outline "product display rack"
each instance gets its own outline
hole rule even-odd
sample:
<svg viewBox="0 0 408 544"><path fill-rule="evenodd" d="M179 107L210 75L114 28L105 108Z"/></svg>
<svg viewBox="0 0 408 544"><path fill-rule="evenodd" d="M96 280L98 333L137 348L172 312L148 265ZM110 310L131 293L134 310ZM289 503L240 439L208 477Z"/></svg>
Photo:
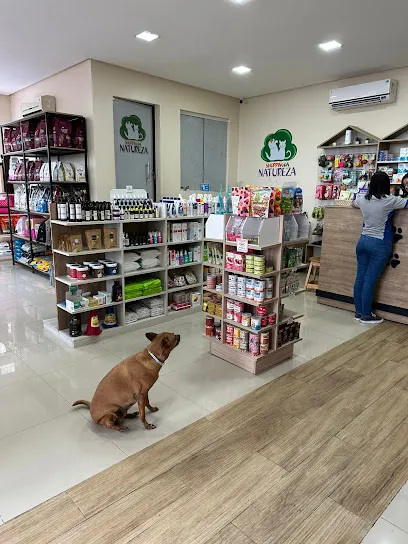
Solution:
<svg viewBox="0 0 408 544"><path fill-rule="evenodd" d="M167 240L168 228L174 221L183 222L198 222L201 226L201 239L188 241L189 245L199 245L203 259L204 239L204 224L207 217L199 216L188 217L143 219L137 220L120 220L72 222L51 219L57 305L57 318L44 320L44 327L52 337L72 347L82 346L109 337L166 322L173 317L180 317L201 311L201 305L203 281L203 266L208 264L202 261L175 266L168 266L168 250L177 245L183 245L188 242L171 242ZM99 291L110 291L115 280L121 283L124 298L126 279L142 275L161 278L163 289L160 293L130 299L93 308L84 308L71 312L65 306L65 295L70 285L77 285L84 292L90 290L93 294ZM102 228L107 226L117 228L118 248L94 250L85 250L78 252L70 252L57 249L57 238L61 235L81 233L95 226ZM115 307L118 327L106 329L97 337L85 335L73 338L69 334L69 315L80 313L84 332L89 312L94 309L101 310L110 306ZM70 278L66 271L66 264L75 260L83 260L87 257L97 260L105 257L118 262L118 273L113 276L80 280ZM126 304L154 297L161 297L165 299L165 311L163 315L142 319L130 324L126 324L125 317ZM123 273L123 269L125 252L139 249L160 249L160 266L156 268ZM123 245L124 232L137 232L148 221L150 229L162 232L163 243L127 247ZM195 290L200 293L200 303L188 309L175 311L169 308L169 297L175 292ZM197 284L168 288L168 275L178 269L184 271L190 267L197 278ZM55 203L51 208L52 217L55 217ZM98 312L102 321L102 312Z"/></svg>
<svg viewBox="0 0 408 544"><path fill-rule="evenodd" d="M404 125L403 127L388 135L382 140L379 142L378 147L377 158L382 150L388 153L398 154L398 151L403 147L408 148L408 125ZM397 168L399 164L404 164L407 166L406 170L408 171L408 160L402 160L390 159L392 160L381 161L377 160L377 165L382 167ZM393 182L393 179L390 184L395 187L399 187L400 183Z"/></svg>
<svg viewBox="0 0 408 544"><path fill-rule="evenodd" d="M203 335L205 338L209 339L211 346L210 350L212 354L254 374L259 374L293 356L294 344L302 340L300 338L277 347L277 332L280 325L303 317L300 313L285 310L282 319L278 319L281 301L286 295L281 296L281 272L304 268L306 264L283 270L281 266L284 246L288 245L307 244L304 239L297 239L289 241L284 241L284 216L265 219L265 221L275 222L273 231L277 232L276 241L269 245L253 246L259 252L265 255L267 264L274 266L274 271L260 275L249 274L235 270L230 270L224 266L223 271L223 284L222 292L217 292L222 298L222 317L215 316L206 312L205 313L221 323L221 340ZM229 274L260 279L274 277L274 297L259 303L239 297L228 295ZM266 326L256 331L251 328L226 318L226 299L236 300L244 303L255 310L258 305L266 306L268 310L276 314L276 324ZM260 334L263 332L272 331L270 351L265 355L254 356L248 352L243 352L225 343L226 333L225 329L227 324L252 333ZM224 235L224 240L215 240L223 244L223 262L226 263L226 252L237 247L237 243L226 240ZM226 223L224 223L224 232L226 227Z"/></svg>
<svg viewBox="0 0 408 544"><path fill-rule="evenodd" d="M30 210L29 201L30 185L50 186L51 202L53 201L55 187L78 187L84 190L87 200L89 198L88 155L87 147L86 124L85 118L79 115L56 112L43 112L27 116L21 119L1 125L3 174L7 197L9 204L9 196L14 193L13 185L26 185L26 209L18 209L8 206L8 211L11 234L12 263L30 267L34 273L46 274L37 270L28 264L15 259L14 248L14 238L24 240L30 243L31 258L33 258L32 243L39 243L32 239L31 218L36 217L50 218L50 213L39 212ZM34 149L26 149L22 140L22 150L5 153L4 136L4 129L22 128L22 123L27 122L36 123L45 120L45 126L47 146ZM52 121L55 117L64 118L72 122L82 121L83 125L84 147L80 148L51 146L48 131ZM61 156L83 155L84 159L85 182L65 182L52 180L52 159L54 158L59 161ZM50 181L29 181L27 178L26 159L38 159L44 159L49 166ZM11 218L13 214L26 215L30 225L28 237L19 236L13 232ZM8 179L10 161L12 157L22 158L24 166L24 180L15 181Z"/></svg>

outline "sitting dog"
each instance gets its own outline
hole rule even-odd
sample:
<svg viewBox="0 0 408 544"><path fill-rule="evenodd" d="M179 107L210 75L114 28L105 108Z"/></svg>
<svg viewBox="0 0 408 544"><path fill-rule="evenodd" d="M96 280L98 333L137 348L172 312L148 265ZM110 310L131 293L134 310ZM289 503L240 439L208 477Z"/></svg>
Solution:
<svg viewBox="0 0 408 544"><path fill-rule="evenodd" d="M146 336L151 342L147 348L119 363L102 379L97 388L91 402L80 400L74 402L73 406L84 404L89 407L93 421L106 427L118 431L125 431L129 430L124 424L124 419L138 417L146 429L152 429L156 427L146 421L145 412L146 406L151 412L155 412L159 409L150 405L148 394L150 389L158 379L160 369L172 351L180 343L180 336L172 333L165 332L158 334L147 332ZM137 402L139 413L128 414L128 410Z"/></svg>

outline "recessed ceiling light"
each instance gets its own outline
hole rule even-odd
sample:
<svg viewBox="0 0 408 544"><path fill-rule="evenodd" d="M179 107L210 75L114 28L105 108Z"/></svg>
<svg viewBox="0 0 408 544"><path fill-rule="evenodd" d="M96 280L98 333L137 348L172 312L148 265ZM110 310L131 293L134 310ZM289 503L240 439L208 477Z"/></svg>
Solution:
<svg viewBox="0 0 408 544"><path fill-rule="evenodd" d="M241 75L244 74L248 73L252 71L251 69L245 66L237 66L239 67L234 67L232 70L233 72Z"/></svg>
<svg viewBox="0 0 408 544"><path fill-rule="evenodd" d="M158 38L159 36L159 35L152 33L148 31L144 31L135 37L145 41L150 42Z"/></svg>
<svg viewBox="0 0 408 544"><path fill-rule="evenodd" d="M338 49L342 47L342 46L343 45L335 40L331 40L333 41L326 42L319 44L319 47L324 50L324 51L329 52L333 50Z"/></svg>
<svg viewBox="0 0 408 544"><path fill-rule="evenodd" d="M245 4L251 1L252 0L230 0L230 2L240 5Z"/></svg>

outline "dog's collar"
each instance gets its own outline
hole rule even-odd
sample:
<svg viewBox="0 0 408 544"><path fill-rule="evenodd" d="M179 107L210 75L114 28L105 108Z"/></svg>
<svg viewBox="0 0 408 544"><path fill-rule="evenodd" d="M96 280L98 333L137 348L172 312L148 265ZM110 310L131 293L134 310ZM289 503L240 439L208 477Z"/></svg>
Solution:
<svg viewBox="0 0 408 544"><path fill-rule="evenodd" d="M155 361L156 362L161 366L165 365L164 364L164 362L160 361L154 354L149 351L148 352L148 353Z"/></svg>

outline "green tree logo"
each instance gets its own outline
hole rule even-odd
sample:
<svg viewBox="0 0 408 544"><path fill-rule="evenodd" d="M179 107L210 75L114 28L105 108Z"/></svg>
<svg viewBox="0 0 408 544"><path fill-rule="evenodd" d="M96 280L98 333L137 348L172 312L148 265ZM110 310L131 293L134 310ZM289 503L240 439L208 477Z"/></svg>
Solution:
<svg viewBox="0 0 408 544"><path fill-rule="evenodd" d="M127 116L122 119L120 130L120 134L123 139L133 141L140 142L146 139L146 133L142 126L142 123L139 117L135 115L130 115L132 116Z"/></svg>
<svg viewBox="0 0 408 544"><path fill-rule="evenodd" d="M284 161L292 160L297 155L297 147L292 141L292 135L290 131L286 129L279 129L278 131L267 136L264 141L264 146L261 151L261 157L265 162Z"/></svg>

